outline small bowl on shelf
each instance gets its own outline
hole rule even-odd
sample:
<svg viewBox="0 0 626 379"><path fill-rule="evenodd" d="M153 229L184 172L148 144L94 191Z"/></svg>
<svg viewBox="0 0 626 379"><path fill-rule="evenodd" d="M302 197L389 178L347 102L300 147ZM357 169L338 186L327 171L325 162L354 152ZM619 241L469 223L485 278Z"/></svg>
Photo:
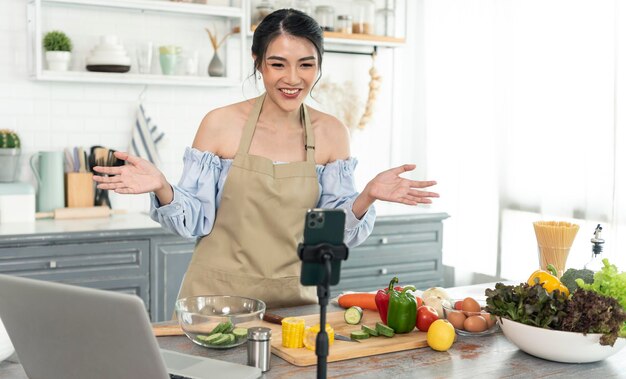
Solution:
<svg viewBox="0 0 626 379"><path fill-rule="evenodd" d="M484 310L486 305L484 301L471 299L476 303L472 303L474 307L480 307L469 311L463 309L462 304L469 298L463 299L452 300L448 303L444 302L443 307L444 318L452 324L457 334L461 336L480 336L489 335L497 331L498 327L495 317Z"/></svg>
<svg viewBox="0 0 626 379"><path fill-rule="evenodd" d="M262 300L235 296L212 295L214 296L199 296L183 298L176 301L175 308L180 327L190 340L201 346L218 349L224 349L233 347L243 344L247 339L247 327L255 325L254 321L260 321L266 309L266 305Z"/></svg>

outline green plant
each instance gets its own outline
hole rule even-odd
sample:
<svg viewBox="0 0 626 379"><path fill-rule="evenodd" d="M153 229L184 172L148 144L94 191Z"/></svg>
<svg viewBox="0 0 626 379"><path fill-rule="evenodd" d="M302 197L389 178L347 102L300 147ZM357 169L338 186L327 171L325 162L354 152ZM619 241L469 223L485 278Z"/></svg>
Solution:
<svg viewBox="0 0 626 379"><path fill-rule="evenodd" d="M19 137L14 131L7 129L2 129L0 132L0 148L18 148L21 146Z"/></svg>
<svg viewBox="0 0 626 379"><path fill-rule="evenodd" d="M68 51L68 52L72 50L72 43L70 38L64 33L60 31L49 31L44 37L43 42L43 46L46 51Z"/></svg>

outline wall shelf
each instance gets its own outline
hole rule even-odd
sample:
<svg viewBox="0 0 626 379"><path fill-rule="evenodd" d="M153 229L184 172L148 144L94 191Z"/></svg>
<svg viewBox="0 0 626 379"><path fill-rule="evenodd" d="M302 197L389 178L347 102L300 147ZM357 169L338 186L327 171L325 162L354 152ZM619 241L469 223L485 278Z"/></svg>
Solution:
<svg viewBox="0 0 626 379"><path fill-rule="evenodd" d="M102 9L117 10L131 14L135 12L158 14L158 17L177 16L212 19L218 18L224 21L229 29L237 25L247 27L247 18L248 0L239 1L239 6L222 6L166 1L144 0L27 0L27 10L29 70L31 78L36 80L56 82L132 84L206 87L226 87L239 85L244 78L246 51L246 36L239 34L232 37L239 40L239 47L232 54L232 60L235 70L235 74L225 77L141 74L133 72L121 73L90 72L81 70L59 71L50 71L45 69L44 55L42 41L44 32L42 28L43 23L42 19L48 15L48 10L52 8L60 8L74 9L82 12L81 8L91 11ZM225 65L230 63L227 55ZM235 68L239 64L239 75ZM152 59L159 59L158 55Z"/></svg>
<svg viewBox="0 0 626 379"><path fill-rule="evenodd" d="M57 82L98 83L135 84L154 85L177 85L181 86L212 87L219 87L236 86L240 84L240 79L224 77L209 77L191 76L169 75L138 74L128 73L113 73L78 71L67 71L63 72L43 70L37 77L36 80Z"/></svg>
<svg viewBox="0 0 626 379"><path fill-rule="evenodd" d="M325 31L324 34L324 40L325 44L352 46L400 47L405 45L405 38L401 38L364 34L331 32ZM252 25L248 34L248 37L252 37L256 25Z"/></svg>
<svg viewBox="0 0 626 379"><path fill-rule="evenodd" d="M334 44L370 46L387 47L397 47L405 45L405 39L392 37L362 34L350 34L334 32L324 32L324 39L325 43Z"/></svg>
<svg viewBox="0 0 626 379"><path fill-rule="evenodd" d="M146 0L41 0L42 3L90 6L127 9L132 9L148 11L157 11L171 13L176 13L222 17L228 17L237 18L242 17L244 13L242 7L236 7L216 6L188 3Z"/></svg>

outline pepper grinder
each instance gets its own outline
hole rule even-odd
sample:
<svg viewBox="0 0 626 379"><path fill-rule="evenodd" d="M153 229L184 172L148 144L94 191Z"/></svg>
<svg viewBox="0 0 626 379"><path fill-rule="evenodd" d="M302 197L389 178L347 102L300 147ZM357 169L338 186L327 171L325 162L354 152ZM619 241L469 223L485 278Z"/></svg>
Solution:
<svg viewBox="0 0 626 379"><path fill-rule="evenodd" d="M247 341L248 361L248 365L259 368L264 372L268 371L270 368L271 346L271 329L264 327L253 327L248 329Z"/></svg>

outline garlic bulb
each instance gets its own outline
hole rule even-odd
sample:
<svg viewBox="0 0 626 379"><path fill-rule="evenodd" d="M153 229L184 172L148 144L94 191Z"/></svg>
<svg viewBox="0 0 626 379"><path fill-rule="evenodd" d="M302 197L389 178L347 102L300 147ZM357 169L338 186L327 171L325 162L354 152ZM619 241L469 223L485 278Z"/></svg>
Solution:
<svg viewBox="0 0 626 379"><path fill-rule="evenodd" d="M377 70L375 66L375 61L376 55L375 52L372 56L372 66L369 71L370 78L368 98L366 104L364 112L360 119L358 126L359 129L363 129L369 122L373 114L376 98L379 92L382 81L381 75L379 75Z"/></svg>

